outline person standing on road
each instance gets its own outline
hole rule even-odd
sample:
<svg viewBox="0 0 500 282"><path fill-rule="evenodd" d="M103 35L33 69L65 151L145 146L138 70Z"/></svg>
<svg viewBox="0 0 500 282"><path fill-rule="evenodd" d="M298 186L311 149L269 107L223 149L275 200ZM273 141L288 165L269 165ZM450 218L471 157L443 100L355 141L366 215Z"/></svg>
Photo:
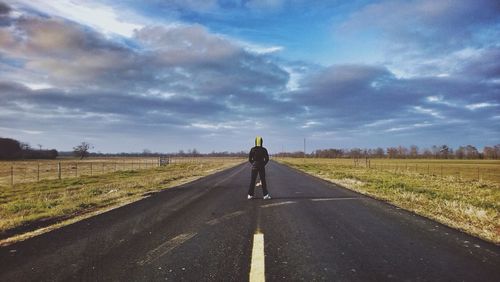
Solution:
<svg viewBox="0 0 500 282"><path fill-rule="evenodd" d="M263 141L262 137L258 136L255 139L255 146L250 150L249 157L249 161L252 165L251 176L251 180L247 199L254 199L254 191L257 175L258 174L262 184L263 194L264 195L263 199L271 199L271 198L267 190L267 185L265 175L265 167L269 160L269 156L266 148L263 147Z"/></svg>

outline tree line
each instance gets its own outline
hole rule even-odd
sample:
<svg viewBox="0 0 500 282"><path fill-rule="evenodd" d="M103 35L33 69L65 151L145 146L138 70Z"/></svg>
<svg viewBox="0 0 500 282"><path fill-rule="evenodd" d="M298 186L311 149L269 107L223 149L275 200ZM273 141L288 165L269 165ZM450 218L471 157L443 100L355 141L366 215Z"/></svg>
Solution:
<svg viewBox="0 0 500 282"><path fill-rule="evenodd" d="M415 145L412 145L408 147L402 146L383 148L382 147L365 149L360 148L342 149L331 148L329 149L319 149L309 154L306 154L307 157L330 158L385 158L398 159L413 158L436 159L500 159L500 144L492 146L485 146L481 151L472 145L459 146L455 150L447 145L435 145L429 148L422 149ZM54 149L49 150L43 149L40 144L38 149L34 149L28 144L9 138L0 138L0 159L7 159L11 160L20 159L54 159L59 156L96 157L157 157L161 156L178 157L247 157L249 153L245 151L235 152L221 152L201 153L195 148L186 151L180 150L175 153L167 153L153 152L149 149L145 149L141 152L129 153L124 152L120 153L111 153L89 152L93 147L91 144L84 142L74 147L72 152L59 152ZM304 157L304 152L300 151L294 152L283 152L275 154L273 156L290 157Z"/></svg>
<svg viewBox="0 0 500 282"><path fill-rule="evenodd" d="M9 138L0 138L0 159L12 160L19 159L55 159L58 155L58 151L54 149L46 150L48 149L43 149L40 145L38 150L33 148L28 144L21 142L17 140Z"/></svg>
<svg viewBox="0 0 500 282"><path fill-rule="evenodd" d="M424 148L422 149L415 145L408 147L402 146L383 148L382 147L366 149L359 148L343 149L337 149L333 148L329 149L319 149L309 154L306 154L307 157L330 158L384 158L399 159L412 158L435 159L500 159L500 144L492 146L485 146L482 151L478 150L475 146L471 145L459 146L458 148L454 149L446 145L435 145L429 148ZM296 152L291 152L275 154L278 156L291 157L304 157L304 152L298 151Z"/></svg>

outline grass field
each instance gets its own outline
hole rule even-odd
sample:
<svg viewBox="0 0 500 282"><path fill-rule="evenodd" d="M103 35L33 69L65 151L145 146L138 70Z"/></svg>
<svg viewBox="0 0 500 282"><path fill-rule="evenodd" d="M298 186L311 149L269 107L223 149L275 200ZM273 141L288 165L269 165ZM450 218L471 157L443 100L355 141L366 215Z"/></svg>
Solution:
<svg viewBox="0 0 500 282"><path fill-rule="evenodd" d="M15 233L21 233L17 229L25 231L41 222L54 220L58 221L124 204L142 198L148 193L166 189L241 163L244 159L232 158L200 158L170 164L165 166L132 170L127 170L112 172L96 175L86 175L78 177L49 180L42 180L38 182L28 182L0 187L0 239L5 238Z"/></svg>
<svg viewBox="0 0 500 282"><path fill-rule="evenodd" d="M500 172L500 161L455 161L451 160L443 161L405 160L371 160L370 168L359 162L356 166L352 160L340 159L313 159L285 158L278 161L303 171L367 195L390 202L395 205L492 242L500 244L500 184L497 179ZM490 170L497 175L490 180L466 177L474 173L466 173L467 169L473 170L478 168ZM442 164L444 172L459 167L463 172L462 178L453 173L440 175ZM417 170L409 169L406 164L417 164ZM435 168L435 173L427 173L427 166ZM425 168L421 173L418 169L418 164Z"/></svg>
<svg viewBox="0 0 500 282"><path fill-rule="evenodd" d="M33 182L49 179L61 179L104 174L117 171L147 169L159 166L159 159L155 157L146 158L136 157L123 158L117 157L115 158L89 158L82 160L71 158L66 158L54 160L5 161L0 161L0 187L10 185L22 183ZM210 162L211 158L182 158L171 158L167 160L172 163Z"/></svg>

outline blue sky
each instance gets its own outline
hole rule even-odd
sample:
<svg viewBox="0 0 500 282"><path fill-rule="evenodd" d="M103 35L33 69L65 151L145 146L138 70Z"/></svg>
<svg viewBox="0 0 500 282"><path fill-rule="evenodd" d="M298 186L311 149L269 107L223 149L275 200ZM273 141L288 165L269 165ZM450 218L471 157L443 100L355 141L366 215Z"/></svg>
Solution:
<svg viewBox="0 0 500 282"><path fill-rule="evenodd" d="M262 135L270 152L301 150L304 137L308 139L308 149L416 145L422 148L444 144L454 147L470 144L481 147L500 143L500 5L497 1L432 1L428 0L396 1L212 0L92 1L39 1L13 0L0 3L0 136L67 151L83 140L92 143L96 151L109 152L150 150L168 152L196 148L203 152L248 150L255 135Z"/></svg>

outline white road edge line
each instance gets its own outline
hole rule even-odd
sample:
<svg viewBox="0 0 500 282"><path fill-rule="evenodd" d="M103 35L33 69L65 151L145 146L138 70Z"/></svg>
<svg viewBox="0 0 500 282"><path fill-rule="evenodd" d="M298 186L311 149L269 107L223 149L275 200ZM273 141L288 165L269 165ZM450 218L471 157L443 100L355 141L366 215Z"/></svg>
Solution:
<svg viewBox="0 0 500 282"><path fill-rule="evenodd" d="M250 282L258 282L265 281L265 266L264 243L264 234L260 233L255 233L253 240L253 246L251 260L251 265L249 279Z"/></svg>
<svg viewBox="0 0 500 282"><path fill-rule="evenodd" d="M163 243L156 248L147 253L145 259L137 262L137 264L142 265L148 264L149 263L154 260L158 259L184 243L185 242L197 235L197 233L185 233L177 236Z"/></svg>

